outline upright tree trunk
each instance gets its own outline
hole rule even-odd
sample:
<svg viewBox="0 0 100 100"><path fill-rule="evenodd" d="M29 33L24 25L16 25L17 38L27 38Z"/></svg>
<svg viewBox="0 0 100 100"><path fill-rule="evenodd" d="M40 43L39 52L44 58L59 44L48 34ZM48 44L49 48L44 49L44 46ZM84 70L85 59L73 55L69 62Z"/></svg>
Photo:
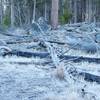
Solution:
<svg viewBox="0 0 100 100"><path fill-rule="evenodd" d="M18 15L19 19L19 25L22 26L22 22L21 15L21 11L19 1L18 4L18 9L19 17Z"/></svg>
<svg viewBox="0 0 100 100"><path fill-rule="evenodd" d="M3 1L1 0L0 1L0 22L2 25L3 17L3 3L2 5Z"/></svg>
<svg viewBox="0 0 100 100"><path fill-rule="evenodd" d="M92 20L93 22L92 17L93 17L92 14L92 0L89 0L89 13L88 11L89 15L89 24Z"/></svg>
<svg viewBox="0 0 100 100"><path fill-rule="evenodd" d="M33 11L33 21L35 21L36 11L36 0L34 0L34 4Z"/></svg>
<svg viewBox="0 0 100 100"><path fill-rule="evenodd" d="M53 29L56 29L58 25L58 16L59 4L59 0L52 0L52 4L51 13L51 24Z"/></svg>
<svg viewBox="0 0 100 100"><path fill-rule="evenodd" d="M78 22L77 21L77 0L74 0L74 23Z"/></svg>
<svg viewBox="0 0 100 100"><path fill-rule="evenodd" d="M92 0L86 0L86 22L90 23L92 20Z"/></svg>
<svg viewBox="0 0 100 100"><path fill-rule="evenodd" d="M81 6L82 9L82 13L80 14L82 14L82 18L81 18L83 22L85 21L85 17L86 9L86 0L83 0L81 3L82 8Z"/></svg>
<svg viewBox="0 0 100 100"><path fill-rule="evenodd" d="M99 22L100 20L100 0L97 0L96 3L96 21Z"/></svg>
<svg viewBox="0 0 100 100"><path fill-rule="evenodd" d="M96 2L98 1L93 0L93 22L96 23Z"/></svg>
<svg viewBox="0 0 100 100"><path fill-rule="evenodd" d="M45 0L45 17L44 15L46 21L47 19L47 0Z"/></svg>
<svg viewBox="0 0 100 100"><path fill-rule="evenodd" d="M11 27L14 27L15 20L14 11L14 0L11 0Z"/></svg>
<svg viewBox="0 0 100 100"><path fill-rule="evenodd" d="M69 10L72 15L72 10L73 12L72 7L72 2L73 4L72 0L69 0ZM70 23L70 25L73 21L71 17Z"/></svg>

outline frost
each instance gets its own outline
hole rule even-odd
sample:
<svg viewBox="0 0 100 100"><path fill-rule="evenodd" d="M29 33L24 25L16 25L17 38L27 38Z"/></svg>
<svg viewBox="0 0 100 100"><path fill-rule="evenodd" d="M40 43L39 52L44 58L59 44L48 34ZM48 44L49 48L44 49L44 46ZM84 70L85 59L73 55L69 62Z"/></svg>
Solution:
<svg viewBox="0 0 100 100"><path fill-rule="evenodd" d="M85 61L74 62L72 61L79 58L73 58L75 59L67 60L59 57L64 56L74 56L79 57L100 58L100 41L99 43L100 38L99 31L100 33L100 28L95 25L92 22L91 24L85 23L67 24L63 26L59 26L59 30L50 30L49 24L45 23L43 19L39 19L38 22L34 22L30 28L29 26L29 30L24 30L24 28L10 29L9 28L6 32L1 30L0 35L0 99L3 100L100 100L99 92L100 90L100 86L99 81L95 80L97 77L100 78L100 62L96 63L97 62L91 62ZM45 56L40 58L39 56L33 57L35 56L28 57L18 56L17 51L19 51L25 52L29 54L36 53L48 54L48 56ZM85 73L89 75L91 75L88 78L88 82L85 78L84 74L81 73ZM16 57L12 52L16 51ZM93 81L89 80L90 78L91 77ZM7 54L4 57L3 54ZM8 55L9 53L11 54L13 55ZM32 34L28 34L26 33L31 33ZM94 52L89 52L92 51ZM95 78L94 80L93 77Z"/></svg>

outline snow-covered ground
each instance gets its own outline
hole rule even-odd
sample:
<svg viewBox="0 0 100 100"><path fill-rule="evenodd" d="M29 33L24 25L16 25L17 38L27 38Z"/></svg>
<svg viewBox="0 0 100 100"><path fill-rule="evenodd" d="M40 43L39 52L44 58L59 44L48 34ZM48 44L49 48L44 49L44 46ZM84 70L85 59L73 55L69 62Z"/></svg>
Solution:
<svg viewBox="0 0 100 100"><path fill-rule="evenodd" d="M83 78L81 78L74 80L68 76L68 74L66 70L64 71L65 75L65 80L60 80L57 78L56 77L56 73L55 69L54 68L53 70L51 65L46 65L30 64L26 65L22 64L10 63L8 62L38 62L42 61L43 63L43 60L38 58L34 59L35 58L26 58L18 57L20 58L14 57L9 57L11 58L5 57L7 58L0 58L0 99L3 100L100 100L99 91L100 93L100 85L96 83L90 83L83 80ZM92 72L95 74L100 75L100 66L95 64L81 63L79 64L74 64L74 66L80 70L90 72L90 73ZM68 66L72 66L70 65L66 65L66 67ZM85 89L84 90L84 91L81 90ZM3 63L4 62L6 63Z"/></svg>
<svg viewBox="0 0 100 100"><path fill-rule="evenodd" d="M95 26L94 24L81 23L77 24L73 24L61 26L59 26L59 29L55 31L45 31L43 35L42 33L40 36L39 30L34 32L34 27L31 31L31 34L26 34L28 33L24 30L19 28L13 30L9 29L8 31L0 32L0 100L100 100L99 91L100 93L100 80L99 83L95 81L93 82L88 81L84 79L85 76L78 75L74 74L70 74L70 71L78 70L76 71L80 72L89 73L89 74L100 77L100 63L90 63L85 61L74 63L76 62L64 60L58 61L56 62L61 64L58 65L60 66L56 66L61 68L55 68L55 62L55 58L52 58L61 55L78 56L94 58L100 58L100 28ZM3 57L2 55L6 53L13 52L14 50L18 51L27 52L48 52L49 50L44 46L47 46L37 39L42 37L42 35L46 37L39 40L58 42L58 44L56 43L51 43L51 49L55 51L52 53L56 53L56 55L51 54L51 58L50 56L46 58L33 57L29 57L29 58L13 55L8 55ZM45 26L43 29L48 28L50 28ZM36 38L35 35L35 34L37 34ZM63 79L59 78L62 77ZM36 39L34 40L35 37Z"/></svg>

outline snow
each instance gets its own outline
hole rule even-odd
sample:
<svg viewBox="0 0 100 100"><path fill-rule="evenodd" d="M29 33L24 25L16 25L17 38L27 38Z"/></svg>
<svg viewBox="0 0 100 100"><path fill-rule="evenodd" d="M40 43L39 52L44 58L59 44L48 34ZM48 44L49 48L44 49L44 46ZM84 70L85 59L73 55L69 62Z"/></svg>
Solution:
<svg viewBox="0 0 100 100"><path fill-rule="evenodd" d="M79 56L95 58L100 58L100 54L99 49L100 49L99 36L100 28L95 26L94 24L80 23L76 24L68 24L63 26L59 26L59 30L53 30L51 31L46 29L41 32L39 36L38 33L36 37L41 38L40 40L44 40L41 42L43 42L47 43L48 49L43 47L39 45L40 41L33 41L33 38L35 38L34 34L29 35L26 31L20 28L9 30L4 32L4 35L1 31L0 36L0 48L4 48L3 49L3 51L0 49L0 54L5 53L5 49L11 52L14 50L19 50L27 52L48 52L52 55L47 58L31 57L29 58L16 56L12 55L3 57L4 56L0 55L0 100L100 100L99 91L100 93L100 84L99 84L95 82L88 82L84 80L84 76L80 77L80 76L77 77L70 74L67 72L71 69L72 70L77 69L77 71L82 72L91 73L89 74L100 76L100 62L99 64L86 62L78 62L76 63L71 61L67 61L63 60L59 61L59 55L63 55ZM49 40L56 41L65 43L65 45L61 45L47 42ZM57 76L59 70L63 76L64 74L64 79L62 80L57 77ZM95 48L95 52L91 53L85 51L86 49L87 47L89 51ZM38 24L42 24L42 25L43 30L46 24L43 27L43 22ZM36 32L38 31L33 31L35 29L31 29L32 33ZM74 44L73 49L71 45L71 44ZM75 44L79 44L77 48ZM16 42L14 43L9 43L7 42ZM47 64L45 62L51 62ZM46 26L48 29L49 27ZM58 69L54 68L57 67ZM29 42L24 42L27 41Z"/></svg>
<svg viewBox="0 0 100 100"><path fill-rule="evenodd" d="M100 98L98 94L100 90L100 85L96 83L91 83L87 82L82 79L74 81L73 78L68 79L67 75L67 71L65 71L65 76L66 81L62 81L56 78L53 73L54 71L55 70L50 67L52 67L51 65L47 65L43 66L44 65L38 65L32 64L28 65L12 64L9 63L10 61L15 62L37 62L41 62L45 61L45 60L38 58L30 58L14 57L10 57L2 58L1 56L0 61L0 96L1 100L49 100L46 98L50 98L50 100L88 100L92 100L92 97L93 96L96 96L96 100L100 100ZM90 72L93 74L95 74L100 75L100 66L96 64L82 63L78 63L80 64L73 64L75 67L83 71ZM81 93L81 89L84 88L85 84L86 85L85 90L87 93L89 99L86 97L83 98ZM92 96L90 95L92 94ZM69 99L66 99L67 98Z"/></svg>

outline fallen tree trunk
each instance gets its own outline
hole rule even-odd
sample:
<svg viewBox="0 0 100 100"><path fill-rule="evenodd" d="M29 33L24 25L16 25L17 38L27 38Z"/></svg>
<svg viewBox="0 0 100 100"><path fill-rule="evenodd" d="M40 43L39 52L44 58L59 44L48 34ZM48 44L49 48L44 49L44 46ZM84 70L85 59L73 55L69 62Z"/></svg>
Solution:
<svg viewBox="0 0 100 100"><path fill-rule="evenodd" d="M35 42L31 40L25 40L23 41L9 41L5 43L10 44L17 44L28 43Z"/></svg>
<svg viewBox="0 0 100 100"><path fill-rule="evenodd" d="M30 58L31 57L36 57L45 58L49 56L50 58L50 54L46 52L31 52L17 51L11 51L13 52L9 52L3 55L3 56L10 55L14 55L24 57ZM96 63L100 64L100 58L94 58L79 56L74 56L66 55L62 55L60 56L59 57L59 58L64 60L76 62L80 62L85 61L90 63L94 62L92 63Z"/></svg>
<svg viewBox="0 0 100 100"><path fill-rule="evenodd" d="M95 75L85 72L78 72L75 68L74 70L70 70L68 71L70 75L71 74L74 78L75 77L79 78L77 77L83 77L85 81L91 82L95 82L99 84L100 84L100 76Z"/></svg>
<svg viewBox="0 0 100 100"><path fill-rule="evenodd" d="M100 58L93 58L80 56L75 56L63 55L65 56L60 56L60 59L69 60L69 61L78 62L83 62L81 61L92 63L92 62L97 63L99 64L100 62Z"/></svg>
<svg viewBox="0 0 100 100"><path fill-rule="evenodd" d="M40 65L47 65L51 63L51 61L41 62L27 62L15 61L9 61L7 62L4 61L0 62L1 63L6 63L13 64L26 65L33 65L31 64Z"/></svg>
<svg viewBox="0 0 100 100"><path fill-rule="evenodd" d="M98 82L96 83L100 84L100 76L95 75L88 73L82 72L78 74L84 76L84 80L91 82Z"/></svg>
<svg viewBox="0 0 100 100"><path fill-rule="evenodd" d="M30 58L31 57L36 57L45 58L49 56L49 53L42 52L42 53L35 52L34 54L34 52L30 52L18 51L14 50L16 51L9 52L3 55L3 56L10 55L12 56L13 55L24 57Z"/></svg>
<svg viewBox="0 0 100 100"><path fill-rule="evenodd" d="M35 41L39 41L39 40L35 38L35 39L30 40L18 41L9 41L5 43L10 44L17 44L20 43L18 44L26 43L30 43ZM47 42L53 43L61 45L64 45L68 43L57 41L48 40Z"/></svg>
<svg viewBox="0 0 100 100"><path fill-rule="evenodd" d="M51 40L47 41L48 42L57 44L62 45L68 44L66 42L54 41L49 41Z"/></svg>

